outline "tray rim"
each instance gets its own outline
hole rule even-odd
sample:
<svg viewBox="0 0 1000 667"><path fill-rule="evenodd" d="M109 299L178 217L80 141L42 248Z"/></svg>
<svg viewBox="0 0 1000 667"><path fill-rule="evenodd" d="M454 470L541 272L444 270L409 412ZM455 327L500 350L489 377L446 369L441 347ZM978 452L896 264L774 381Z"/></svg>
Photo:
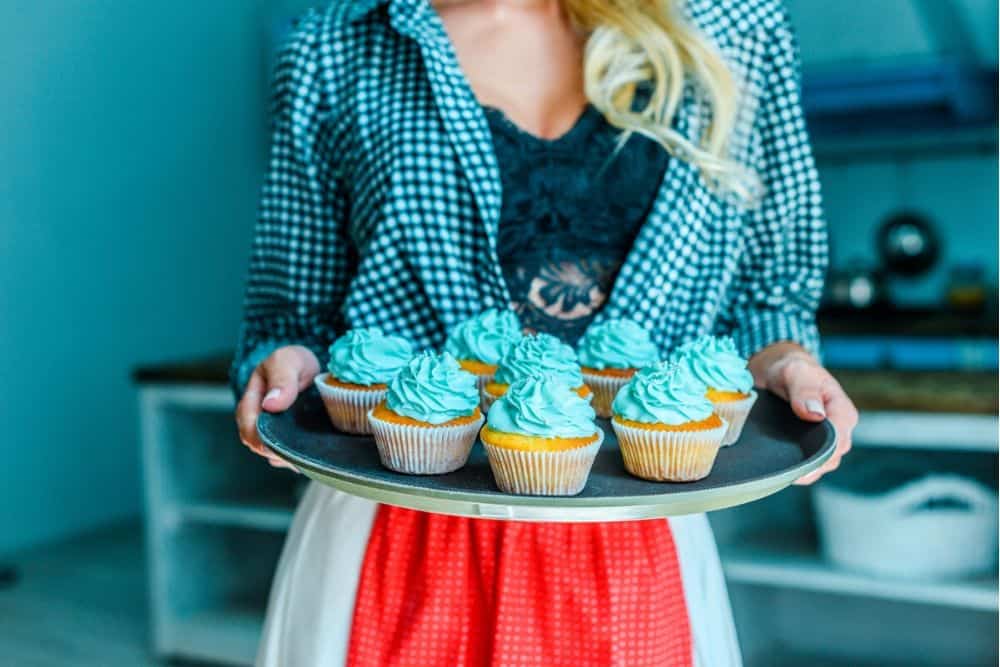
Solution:
<svg viewBox="0 0 1000 667"><path fill-rule="evenodd" d="M352 475L320 467L302 458L270 439L258 424L258 433L266 445L280 457L311 479L349 494L382 503L423 511L476 518L564 522L582 522L651 519L718 510L755 501L784 489L803 476L818 469L831 458L836 449L837 436L835 428L827 419L814 424L825 430L825 444L815 453L798 464L776 473L721 487L651 495L590 497L568 496L540 496L500 495L498 491L488 497L475 492L420 488L397 482L374 481L360 475Z"/></svg>

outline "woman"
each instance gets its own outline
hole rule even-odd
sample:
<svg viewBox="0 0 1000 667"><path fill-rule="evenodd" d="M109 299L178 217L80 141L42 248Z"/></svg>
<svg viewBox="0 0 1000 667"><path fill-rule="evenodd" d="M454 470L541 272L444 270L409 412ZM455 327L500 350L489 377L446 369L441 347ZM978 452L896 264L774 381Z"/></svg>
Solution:
<svg viewBox="0 0 1000 667"><path fill-rule="evenodd" d="M264 190L235 379L245 389L236 414L242 439L253 451L282 466L255 435L257 415L287 409L318 372L328 344L347 327L374 326L407 337L419 347L439 347L450 327L487 307L512 306L525 326L573 341L592 323L611 317L630 317L650 329L663 352L703 332L731 335L750 360L756 383L787 398L802 420L832 419L840 435L837 454L818 475L837 467L857 417L852 403L816 359L815 309L821 289L827 249L816 177L800 108L793 36L777 0L465 0L354 0L305 17L280 60L271 171ZM462 519L379 506L313 484L299 509L277 574L258 662L267 666L353 665L737 665L741 662L715 546L705 516L603 524L539 524Z"/></svg>

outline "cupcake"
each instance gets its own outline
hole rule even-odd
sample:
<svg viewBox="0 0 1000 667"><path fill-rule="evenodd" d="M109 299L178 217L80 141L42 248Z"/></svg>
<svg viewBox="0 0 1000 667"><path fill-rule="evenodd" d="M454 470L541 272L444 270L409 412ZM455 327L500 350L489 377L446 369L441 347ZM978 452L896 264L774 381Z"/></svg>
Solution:
<svg viewBox="0 0 1000 667"><path fill-rule="evenodd" d="M488 409L495 399L503 395L511 383L523 377L537 377L543 374L547 374L561 380L578 392L581 397L587 398L591 397L591 391L584 383L576 354L573 349L553 336L541 333L525 336L511 347L509 351L502 357L493 381L486 384L482 393L484 406Z"/></svg>
<svg viewBox="0 0 1000 667"><path fill-rule="evenodd" d="M424 352L411 359L389 384L385 400L370 411L368 416L381 461L388 469L411 474L440 474L453 471L464 466L483 422L475 376L463 370L450 354L436 355L431 352Z"/></svg>
<svg viewBox="0 0 1000 667"><path fill-rule="evenodd" d="M659 360L658 349L652 341L648 331L633 321L624 319L606 321L589 328L578 344L577 351L584 381L594 394L593 404L598 417L609 418L612 414L611 406L616 394L640 368L654 364Z"/></svg>
<svg viewBox="0 0 1000 667"><path fill-rule="evenodd" d="M732 339L704 336L679 347L671 356L672 361L686 366L694 376L708 387L706 395L713 404L716 412L729 423L729 430L723 440L723 447L737 442L757 395L753 388L753 378L743 357L739 355Z"/></svg>
<svg viewBox="0 0 1000 667"><path fill-rule="evenodd" d="M647 480L681 482L702 479L710 473L727 429L727 422L715 413L711 402L705 395L706 387L683 366L672 364L659 364L639 371L618 393L613 402L612 425L618 438L626 469L633 475Z"/></svg>
<svg viewBox="0 0 1000 667"><path fill-rule="evenodd" d="M385 398L388 383L413 356L413 349L408 341L400 337L384 335L379 328L352 329L334 342L329 349L328 372L318 375L314 380L333 425L340 431L356 434L367 434L371 432L366 414Z"/></svg>
<svg viewBox="0 0 1000 667"><path fill-rule="evenodd" d="M461 323L451 331L443 350L456 358L461 367L477 377L480 391L493 379L498 363L511 347L523 337L518 319L515 313L509 310L490 309Z"/></svg>
<svg viewBox="0 0 1000 667"><path fill-rule="evenodd" d="M508 389L492 406L480 435L497 485L504 493L535 495L577 495L584 487L603 439L603 432L594 422L595 414L590 404L559 377L548 375L522 377L511 384Z"/></svg>

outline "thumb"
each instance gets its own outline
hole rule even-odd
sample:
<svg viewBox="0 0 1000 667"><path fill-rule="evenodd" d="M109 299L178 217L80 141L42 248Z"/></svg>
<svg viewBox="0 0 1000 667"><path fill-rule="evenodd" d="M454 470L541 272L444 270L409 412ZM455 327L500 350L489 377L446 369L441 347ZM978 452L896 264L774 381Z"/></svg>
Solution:
<svg viewBox="0 0 1000 667"><path fill-rule="evenodd" d="M281 412L287 410L294 402L299 392L299 374L297 369L285 366L271 369L267 375L267 389L261 407L268 412Z"/></svg>
<svg viewBox="0 0 1000 667"><path fill-rule="evenodd" d="M826 411L822 383L822 379L805 369L800 373L788 379L788 398L794 413L803 420L816 422L820 421L826 417Z"/></svg>

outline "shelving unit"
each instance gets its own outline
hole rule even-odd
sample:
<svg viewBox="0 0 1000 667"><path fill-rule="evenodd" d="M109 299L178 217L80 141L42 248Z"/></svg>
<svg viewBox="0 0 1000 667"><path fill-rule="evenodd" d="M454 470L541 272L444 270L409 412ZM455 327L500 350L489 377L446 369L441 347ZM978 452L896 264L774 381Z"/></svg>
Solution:
<svg viewBox="0 0 1000 667"><path fill-rule="evenodd" d="M151 382L139 384L147 494L147 547L154 647L159 655L247 666L253 661L273 570L292 514L298 477L262 464L238 443L232 424L233 398L225 385ZM981 665L996 657L997 575L970 580L934 582L889 579L841 570L824 561L817 547L809 489L795 487L756 503L712 514L748 667L812 664L817 667ZM904 455L930 455L945 461L971 461L980 468L996 470L998 421L995 416L864 410L854 438L859 457L878 448Z"/></svg>
<svg viewBox="0 0 1000 667"><path fill-rule="evenodd" d="M997 652L998 574L955 580L895 579L842 569L826 561L818 548L809 488L796 487L756 503L711 514L729 586L747 667L805 664L830 667L907 665L911 667L996 664ZM843 462L845 468L867 456L925 456L930 466L990 476L997 468L997 418L993 416L902 412L863 412L854 438L858 451Z"/></svg>
<svg viewBox="0 0 1000 667"><path fill-rule="evenodd" d="M865 412L854 433L853 441L860 446L867 447L950 450L988 453L998 451L998 418L990 415L885 412Z"/></svg>
<svg viewBox="0 0 1000 667"><path fill-rule="evenodd" d="M977 579L948 582L929 582L917 580L891 580L839 569L824 561L815 544L800 534L763 533L742 539L739 545L725 547L721 553L727 578L732 582L746 584L763 585L812 591L954 607L978 611L996 611L998 604L998 580L996 575Z"/></svg>
<svg viewBox="0 0 1000 667"><path fill-rule="evenodd" d="M142 383L139 388L146 495L146 535L153 642L156 655L238 665L252 664L261 629L268 591L283 540L292 518L297 476L272 469L248 453L237 440L232 420L233 396L225 385Z"/></svg>

